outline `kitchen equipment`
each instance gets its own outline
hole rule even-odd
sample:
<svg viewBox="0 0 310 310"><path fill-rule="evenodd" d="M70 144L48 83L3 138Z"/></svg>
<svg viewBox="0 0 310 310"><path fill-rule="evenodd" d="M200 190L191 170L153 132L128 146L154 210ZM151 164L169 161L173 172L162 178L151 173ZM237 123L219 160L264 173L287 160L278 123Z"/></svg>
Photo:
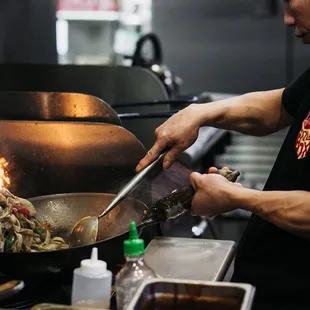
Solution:
<svg viewBox="0 0 310 310"><path fill-rule="evenodd" d="M211 282L170 279L154 279L144 281L136 293L132 301L129 305L128 310L151 310L160 309L164 310L183 309L191 309L200 310L204 309L217 310L251 310L254 298L255 290L253 286L246 284L224 283L217 283Z"/></svg>
<svg viewBox="0 0 310 310"><path fill-rule="evenodd" d="M123 262L123 241L127 237L128 225L130 221L134 221L139 225L142 221L144 211L148 209L145 204L133 198L126 198L107 216L102 219L102 225L99 226L98 237L98 241L93 245L76 247L58 251L30 253L0 253L0 271L11 277L17 277L25 280L43 276L54 275L68 276L71 284L72 274L73 270L80 265L80 261L89 257L93 246L97 246L100 259L106 261L109 270L116 272ZM70 194L49 195L30 199L37 210L37 219L41 222L49 224L54 235L62 236L66 240L68 239L72 226L81 218L86 215L96 215L101 211L103 206L108 205L116 195L110 194L88 193L72 193Z"/></svg>
<svg viewBox="0 0 310 310"><path fill-rule="evenodd" d="M135 51L133 57L126 57L132 59L132 66L136 66L146 68L152 71L161 81L165 87L168 93L169 97L175 96L179 93L181 84L181 79L173 74L167 66L163 64L162 47L159 38L156 34L152 33L147 33L140 38L137 42ZM148 40L152 45L153 58L147 60L143 55L143 49Z"/></svg>
<svg viewBox="0 0 310 310"><path fill-rule="evenodd" d="M4 157L8 162L8 174L11 179L10 191L21 197L32 197L60 193L89 192L116 193L134 176L136 165L145 154L142 144L130 133L122 127L109 124L71 122L25 121L0 121L0 157ZM151 193L142 184L132 195L139 194L139 198L149 204L150 202L147 198Z"/></svg>
<svg viewBox="0 0 310 310"><path fill-rule="evenodd" d="M74 225L69 238L69 242L71 246L88 245L94 243L97 239L99 220L105 216L110 212L135 188L153 171L154 167L158 167L162 162L163 156L165 155L165 151L153 162L139 173L121 190L100 215L91 217L91 216L84 217ZM191 207L191 202L195 192L191 185L178 190L175 190L169 195L157 201L146 214L140 224L140 227L144 227L176 218L188 212ZM228 169L221 169L217 171L217 173L223 175L230 181L235 182L240 174L240 171L232 171ZM212 227L212 222L207 219L209 226Z"/></svg>
<svg viewBox="0 0 310 310"><path fill-rule="evenodd" d="M194 95L178 95L177 97L166 100L141 101L131 102L114 102L113 107L116 111L120 108L129 107L135 107L139 108L145 106L151 107L154 106L169 105L171 109L175 109L176 108L181 109L193 103L205 103L212 102L212 97L210 93L208 92L204 92Z"/></svg>
<svg viewBox="0 0 310 310"><path fill-rule="evenodd" d="M156 238L151 241L147 247L145 253L145 258L147 262L156 272L159 276L176 279L187 279L207 281L222 281L227 270L227 266L232 262L236 248L234 241L212 240L198 240L190 238ZM57 278L57 281L50 281L46 277L42 277L34 281L31 279L25 283L25 288L20 293L13 296L0 302L1 308L14 309L29 309L33 306L42 303L51 303L61 305L69 305L71 296L71 283L67 283L62 279ZM116 309L115 297L111 297L111 309ZM9 281L10 279L0 274L0 281L3 283ZM199 264L200 268L196 268Z"/></svg>
<svg viewBox="0 0 310 310"><path fill-rule="evenodd" d="M236 250L236 245L235 241L206 239L199 239L179 237L155 237L148 245L146 249L145 260L148 265L151 266L157 275L163 278L188 280L207 281L223 281L224 278L234 258Z"/></svg>
<svg viewBox="0 0 310 310"><path fill-rule="evenodd" d="M105 216L110 212L116 207L141 183L153 172L155 168L162 164L162 160L165 154L166 153L162 153L158 158L141 171L134 176L117 194L113 200L105 208L99 215L90 217L90 216L85 217L78 221L73 227L69 239L70 246L87 245L93 243L97 240L99 220Z"/></svg>
<svg viewBox="0 0 310 310"><path fill-rule="evenodd" d="M31 308L31 310L81 310L85 309L89 310L94 308L90 308L78 306L72 306L56 304L42 303L43 304L38 304ZM101 308L101 310L108 310L111 308Z"/></svg>
<svg viewBox="0 0 310 310"><path fill-rule="evenodd" d="M81 93L95 96L104 100L113 107L116 102L141 102L157 100L159 101L168 99L167 91L157 76L147 69L139 67L103 66L54 65L32 64L2 64L0 67L0 90L7 91L19 91L24 94L28 92L54 92ZM146 114L142 117L139 116L139 120L135 119L133 115L124 115L127 119L123 118L121 122L124 128L135 134L148 150L153 144L154 140L154 130L164 122L172 114L166 114L153 115L152 119ZM142 107L130 109L130 107L118 108L118 114L137 113L141 114L153 112L166 112L171 109L175 110L179 110L179 106L166 104L161 104L150 107ZM40 120L40 117L33 118L33 111L27 108L23 117L18 119L29 120ZM12 115L8 117L5 110L6 106L6 100L0 101L5 107L0 118L5 119L14 119ZM97 121L106 121L104 116ZM32 72L31 79L26 72ZM88 118L88 122L96 119L94 118Z"/></svg>
<svg viewBox="0 0 310 310"><path fill-rule="evenodd" d="M192 97L180 99L162 100L147 101L135 102L117 102L112 105L114 109L126 107L135 107L148 106L150 107L156 105L173 105L171 106L187 104L188 105L193 103L197 103L199 99L196 95Z"/></svg>
<svg viewBox="0 0 310 310"><path fill-rule="evenodd" d="M122 113L118 114L111 106L104 101L96 97L90 95L77 93L36 92L20 92L0 91L0 119L5 120L9 120L40 121L44 120L49 121L103 122L122 126L121 119L150 118L154 118L169 117L179 110L152 112L144 113L140 112L136 113ZM185 104L191 102L186 100L176 102ZM163 105L167 104L164 100Z"/></svg>
<svg viewBox="0 0 310 310"><path fill-rule="evenodd" d="M143 219L141 226L148 226L148 225L160 222L165 222L183 215L189 211L191 207L191 203L195 192L192 186L190 185L181 189L173 191L171 194L157 201L149 210ZM217 173L227 178L230 182L235 182L240 175L240 171L232 171L228 169L224 168L217 171ZM210 227L212 227L213 223L209 220L207 220Z"/></svg>
<svg viewBox="0 0 310 310"><path fill-rule="evenodd" d="M152 207L150 212L151 216L148 215L147 208L141 201L131 198L127 198L105 216L98 228L98 239L97 246L102 259L107 262L108 268L112 270L112 266L109 266L120 260L122 251L122 244L125 234L128 230L128 222L135 221L140 228L162 221L166 221L181 215L190 208L190 202L193 196L194 192L187 188L184 190L177 191L159 201ZM72 193L68 194L51 195L30 199L37 210L37 219L41 222L49 225L54 234L68 240L71 229L75 223L86 215L95 216L102 210L102 206L107 206L116 196L112 194L84 193ZM80 246L62 250L50 252L26 253L0 253L0 266L5 266L4 272L8 275L13 276L31 276L50 273L57 273L61 271L71 272L77 267L81 260L89 256L91 245ZM237 172L233 172L225 170L218 173L225 173L229 177L237 175ZM113 252L109 251L109 247L113 247ZM91 206L86 209L85 206Z"/></svg>
<svg viewBox="0 0 310 310"><path fill-rule="evenodd" d="M16 294L21 291L24 287L24 282L19 280L13 280L0 284L0 301L4 299L12 296Z"/></svg>
<svg viewBox="0 0 310 310"><path fill-rule="evenodd" d="M54 92L77 93L88 94L102 99L108 102L113 106L114 102L164 100L168 99L167 92L158 77L149 70L139 67L112 66L76 65L31 64L4 64L0 64L0 91L42 92Z"/></svg>
<svg viewBox="0 0 310 310"><path fill-rule="evenodd" d="M121 125L121 121L116 112L107 104L102 100L97 97L85 94L75 93L40 92L39 92L0 91L0 119L23 120L29 120L64 121L74 121L103 122L117 125Z"/></svg>

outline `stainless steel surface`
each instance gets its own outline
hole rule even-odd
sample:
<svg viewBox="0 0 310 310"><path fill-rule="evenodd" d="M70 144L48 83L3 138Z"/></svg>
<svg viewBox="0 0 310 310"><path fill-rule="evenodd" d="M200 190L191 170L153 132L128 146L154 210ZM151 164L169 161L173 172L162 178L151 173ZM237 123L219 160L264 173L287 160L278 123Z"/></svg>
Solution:
<svg viewBox="0 0 310 310"><path fill-rule="evenodd" d="M7 120L31 120L66 121L70 120L81 121L97 121L120 125L122 124L116 112L107 104L102 100L96 97L90 95L77 93L42 92L12 92L0 91L0 119Z"/></svg>
<svg viewBox="0 0 310 310"><path fill-rule="evenodd" d="M156 274L164 278L174 278L188 280L211 281L218 281L222 280L233 259L236 249L236 244L232 241L212 240L202 239L180 238L164 238L158 237L151 241L146 249L145 258L146 263L153 268Z"/></svg>
<svg viewBox="0 0 310 310"><path fill-rule="evenodd" d="M71 247L75 246L86 245L92 244L96 242L97 238L99 225L98 216L87 216L78 220L74 225L70 233L69 238L69 243Z"/></svg>
<svg viewBox="0 0 310 310"><path fill-rule="evenodd" d="M217 283L206 281L196 281L173 279L153 279L151 280L145 280L137 291L127 309L127 310L158 309L152 305L158 305L158 301L165 295L169 295L173 298L170 301L170 307L163 307L163 309L186 309L182 303L187 295L188 298L187 303L187 308L191 307L195 308L195 304L199 298L206 300L205 309L220 309L243 310L251 310L255 293L255 288L248 284L222 283ZM146 307L147 304L151 307ZM199 307L198 309L203 309Z"/></svg>
<svg viewBox="0 0 310 310"><path fill-rule="evenodd" d="M30 200L38 211L37 217L40 222L49 224L54 234L60 236L66 240L68 239L71 227L81 218L88 215L95 216L114 199L115 194L97 193L69 193L65 194L49 195L31 198ZM147 210L147 206L142 202L136 199L130 198L126 198L106 217L102 220L102 224L99 228L97 243L120 235L128 231L130 221L135 221L138 227L142 220L144 211Z"/></svg>
<svg viewBox="0 0 310 310"><path fill-rule="evenodd" d="M11 179L11 191L22 197L31 197L59 193L84 192L100 192L115 193L135 175L135 167L141 158L145 155L145 151L141 143L129 132L124 128L110 124L88 123L53 122L17 121L0 121L0 157L5 157L9 163L8 172ZM148 195L147 190L138 197Z"/></svg>
<svg viewBox="0 0 310 310"><path fill-rule="evenodd" d="M94 244L78 247L72 247L56 251L40 252L29 252L14 253L6 252L0 253L0 273L14 279L22 279L27 283L33 284L40 283L43 279L57 283L69 284L72 279L72 273L74 269L80 266L80 261L89 257L91 250ZM72 226L82 217L88 215L92 216L100 213L103 207L108 204L115 196L114 194L94 193L70 193L68 194L48 195L29 199L33 204L37 211L37 218L39 222L47 224L51 229L53 235L60 236L66 241L70 233ZM98 254L100 258L106 262L108 267L112 272L117 273L123 263L123 242L127 237L128 227L128 223L132 221L136 222L138 227L142 220L144 212L147 209L145 203L133 198L127 198L107 216L102 220L102 224L99 228L98 236L98 240L95 245L98 249ZM143 230L142 237L146 243L155 235L157 229Z"/></svg>
<svg viewBox="0 0 310 310"><path fill-rule="evenodd" d="M159 157L144 169L138 173L119 191L115 197L101 213L97 216L89 217L85 217L78 221L74 226L71 232L70 237L70 244L73 246L82 245L86 245L94 243L97 239L98 228L99 224L99 219L105 216L109 213L115 208L138 186L144 181L146 180L149 175L153 170L162 160L164 154L161 154Z"/></svg>
<svg viewBox="0 0 310 310"><path fill-rule="evenodd" d="M163 85L157 77L149 70L136 67L110 66L74 65L68 65L20 64L16 65L4 64L0 66L0 89L7 91L41 91L58 92L81 93L89 94L105 100L113 107L114 102L136 102L158 100L168 100L168 95ZM138 137L147 149L154 143L154 131L166 118L164 117L160 119L142 119L137 122L136 120L126 120L122 121L123 126ZM127 108L117 109L117 113L144 112L149 112L149 108L145 107L138 110ZM154 112L171 110L168 104L164 106L156 106L151 110Z"/></svg>

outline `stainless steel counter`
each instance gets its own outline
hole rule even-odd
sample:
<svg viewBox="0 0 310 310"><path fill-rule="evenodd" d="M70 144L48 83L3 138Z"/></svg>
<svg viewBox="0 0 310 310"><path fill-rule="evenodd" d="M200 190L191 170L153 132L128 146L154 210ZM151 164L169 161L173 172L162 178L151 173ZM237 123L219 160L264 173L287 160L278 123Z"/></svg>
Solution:
<svg viewBox="0 0 310 310"><path fill-rule="evenodd" d="M235 242L229 241L201 239L181 238L159 237L151 241L146 249L145 256L145 260L148 265L153 268L156 274L164 278L168 278L186 280L215 281L222 281L226 273L232 262L236 248Z"/></svg>

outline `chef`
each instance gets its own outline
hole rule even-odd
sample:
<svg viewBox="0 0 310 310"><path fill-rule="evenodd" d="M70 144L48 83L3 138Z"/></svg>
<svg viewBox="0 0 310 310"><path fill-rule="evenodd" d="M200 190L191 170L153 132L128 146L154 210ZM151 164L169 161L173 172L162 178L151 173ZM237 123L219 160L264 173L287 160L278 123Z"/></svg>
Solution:
<svg viewBox="0 0 310 310"><path fill-rule="evenodd" d="M253 136L266 136L289 126L289 130L263 191L245 188L240 184L233 184L220 175L212 173L216 171L215 167L210 168L209 174L192 173L190 180L196 192L192 204L192 213L209 217L240 208L253 213L236 256L235 269L232 281L252 284L257 288L253 310L310 309L310 156L309 152L310 140L310 69L308 69L287 88L251 93L225 100L206 104L192 104L169 119L156 130L157 141L137 166L138 172L158 156L165 147L170 146L171 150L165 155L164 168L169 168L179 154L195 142L200 126L210 126L230 130ZM285 24L295 28L295 34L306 44L310 44L310 0L284 0L285 12Z"/></svg>

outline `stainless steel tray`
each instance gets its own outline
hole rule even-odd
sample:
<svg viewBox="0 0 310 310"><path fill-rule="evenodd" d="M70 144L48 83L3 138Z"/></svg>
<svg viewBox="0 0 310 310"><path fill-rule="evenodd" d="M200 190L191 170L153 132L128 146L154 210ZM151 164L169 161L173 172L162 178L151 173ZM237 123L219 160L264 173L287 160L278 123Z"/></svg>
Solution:
<svg viewBox="0 0 310 310"><path fill-rule="evenodd" d="M204 309L213 310L251 310L256 288L247 284L221 283L194 281L190 281L171 279L155 279L144 281L136 293L127 310L171 310L175 309L179 310L186 309L200 310Z"/></svg>
<svg viewBox="0 0 310 310"><path fill-rule="evenodd" d="M236 245L234 241L199 239L185 238L168 237L159 237L152 240L146 249L145 256L146 263L153 268L157 275L166 278L203 281L222 281L233 259L236 249Z"/></svg>

